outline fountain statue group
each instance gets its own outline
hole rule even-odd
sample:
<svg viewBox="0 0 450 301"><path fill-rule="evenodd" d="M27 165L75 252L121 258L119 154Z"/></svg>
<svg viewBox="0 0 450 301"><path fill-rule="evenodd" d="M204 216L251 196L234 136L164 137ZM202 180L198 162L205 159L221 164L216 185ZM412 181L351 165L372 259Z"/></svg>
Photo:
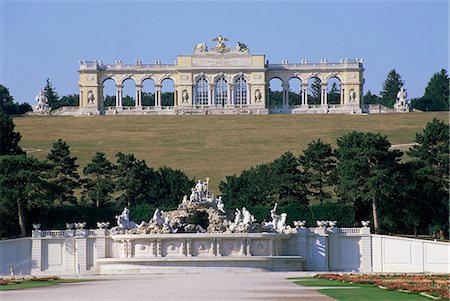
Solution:
<svg viewBox="0 0 450 301"><path fill-rule="evenodd" d="M221 196L214 198L213 194L209 191L209 178L204 182L199 180L191 190L190 196L185 195L176 210L166 212L156 209L151 219L147 222L143 221L139 224L129 219L129 209L125 207L120 215L116 215L117 225L111 229L113 233L142 234L185 233L248 233L273 232L284 233L291 229L286 223L287 213L277 214L277 203L270 212L271 221L267 222L258 223L253 215L244 207L241 209L236 208L234 214L234 219L228 217L223 200ZM232 215L229 210L229 215Z"/></svg>

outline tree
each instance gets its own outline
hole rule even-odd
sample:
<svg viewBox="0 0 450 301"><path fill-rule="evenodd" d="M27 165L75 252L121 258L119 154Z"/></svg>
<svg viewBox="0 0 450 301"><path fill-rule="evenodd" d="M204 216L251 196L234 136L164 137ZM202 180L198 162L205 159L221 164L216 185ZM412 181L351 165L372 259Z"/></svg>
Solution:
<svg viewBox="0 0 450 301"><path fill-rule="evenodd" d="M339 104L340 102L340 88L339 90L336 82L333 82L330 90L328 93L327 97L329 105L330 104Z"/></svg>
<svg viewBox="0 0 450 301"><path fill-rule="evenodd" d="M160 175L152 168L148 167L144 160L138 160L131 154L124 154L120 152L116 154L117 162L116 176L117 178L117 190L121 193L117 200L123 205L130 206L141 203L156 203L158 198L158 185L160 182Z"/></svg>
<svg viewBox="0 0 450 301"><path fill-rule="evenodd" d="M17 104L19 103L14 102L14 98L11 96L8 88L2 85L0 85L0 110L4 110L6 114L10 115L14 115L23 114L29 111L32 111L32 107L27 103Z"/></svg>
<svg viewBox="0 0 450 301"><path fill-rule="evenodd" d="M48 181L52 169L52 165L47 162L38 160L24 155L8 155L0 157L0 207L15 205L17 214L17 219L19 226L21 236L26 236L26 221L25 210L34 207L41 207L50 206L47 196L49 190L52 190L51 185Z"/></svg>
<svg viewBox="0 0 450 301"><path fill-rule="evenodd" d="M379 134L356 132L352 132L337 139L338 148L337 153L338 162L336 167L337 175L337 182L336 191L341 200L353 202L355 209L355 218L365 218L361 214L359 206L364 207L364 203L370 203L372 210L372 214L375 232L379 234L380 226L378 212L379 203L391 201L393 192L396 186L396 182L400 176L398 170L398 161L402 154L400 151L396 150L389 151L390 144L386 137Z"/></svg>
<svg viewBox="0 0 450 301"><path fill-rule="evenodd" d="M413 107L423 111L448 111L450 106L449 101L449 78L446 70L444 68L439 72L434 74L426 87L424 95L420 98L412 101L412 105Z"/></svg>
<svg viewBox="0 0 450 301"><path fill-rule="evenodd" d="M58 200L62 204L65 202L76 203L77 199L74 195L74 190L80 186L79 182L80 178L77 170L78 166L75 162L78 158L70 156L70 150L68 145L62 140L60 139L53 144L53 148L48 155L47 158L55 167L53 172L51 181L55 184L53 194L53 199Z"/></svg>
<svg viewBox="0 0 450 301"><path fill-rule="evenodd" d="M53 110L57 109L62 106L60 102L59 101L59 97L51 81L47 77L45 88L44 86L44 91L46 96L48 100L49 105Z"/></svg>
<svg viewBox="0 0 450 301"><path fill-rule="evenodd" d="M386 79L383 84L383 89L380 93L382 100L381 98L381 103L385 106L392 108L393 108L394 105L396 101L396 96L402 86L404 86L404 82L401 78L401 76L397 73L395 69L392 69L388 74Z"/></svg>
<svg viewBox="0 0 450 301"><path fill-rule="evenodd" d="M111 194L115 192L115 166L107 159L105 153L97 152L92 159L90 163L85 166L83 170L83 174L90 177L84 180L83 200L91 201L97 207L103 206L112 200Z"/></svg>
<svg viewBox="0 0 450 301"><path fill-rule="evenodd" d="M308 92L308 103L313 104L320 104L321 102L321 96L322 90L321 83L320 79L314 77L313 80L313 81L310 86Z"/></svg>
<svg viewBox="0 0 450 301"><path fill-rule="evenodd" d="M61 97L60 101L59 102L61 106L79 106L79 95L77 94L71 94Z"/></svg>
<svg viewBox="0 0 450 301"><path fill-rule="evenodd" d="M449 186L450 182L449 177L449 146L450 137L449 130L449 126L442 121L435 118L428 123L422 133L417 133L415 141L419 144L413 146L407 153L412 159L413 177L410 182L410 192L411 198L415 199L422 210L429 212L426 222L431 223L443 229L448 228L448 202Z"/></svg>
<svg viewBox="0 0 450 301"><path fill-rule="evenodd" d="M19 144L21 137L20 132L14 132L14 128L15 126L12 119L0 108L0 156L5 155L20 155L26 153L20 148Z"/></svg>
<svg viewBox="0 0 450 301"><path fill-rule="evenodd" d="M370 90L368 90L368 91L364 97L364 104L380 104L381 100L376 94L372 94Z"/></svg>
<svg viewBox="0 0 450 301"><path fill-rule="evenodd" d="M196 182L192 179L189 179L187 175L181 171L172 169L164 166L158 169L158 173L160 174L160 182L158 186L159 195L158 200L157 206L168 208L172 208L176 207L184 195L190 195L192 186L193 188Z"/></svg>
<svg viewBox="0 0 450 301"><path fill-rule="evenodd" d="M320 139L308 144L307 148L303 151L303 155L299 157L300 166L302 166L307 179L310 192L312 196L319 199L321 204L325 198L331 198L330 194L324 190L325 187L330 186L333 182L332 175L336 166L336 162L334 152L330 144L323 143Z"/></svg>

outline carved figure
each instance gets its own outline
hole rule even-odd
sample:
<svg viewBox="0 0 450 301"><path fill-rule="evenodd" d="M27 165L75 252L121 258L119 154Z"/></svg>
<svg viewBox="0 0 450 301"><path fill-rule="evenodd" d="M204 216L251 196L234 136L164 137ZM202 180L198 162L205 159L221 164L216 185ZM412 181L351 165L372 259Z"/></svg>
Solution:
<svg viewBox="0 0 450 301"><path fill-rule="evenodd" d="M242 222L244 227L249 225L255 221L255 219L253 215L251 215L249 211L244 207L242 209L242 216L243 214Z"/></svg>
<svg viewBox="0 0 450 301"><path fill-rule="evenodd" d="M213 50L220 53L225 53L230 51L230 48L226 46L224 42L229 40L227 39L229 38L224 37L221 35L220 35L212 40L213 41L217 41L217 45L216 46Z"/></svg>
<svg viewBox="0 0 450 301"><path fill-rule="evenodd" d="M238 41L237 43L236 50L240 51L241 52L249 51L248 50L248 49L247 45Z"/></svg>
<svg viewBox="0 0 450 301"><path fill-rule="evenodd" d="M156 225L161 226L164 224L165 220L162 215L161 211L158 209L156 209L151 220L151 222L155 223Z"/></svg>
<svg viewBox="0 0 450 301"><path fill-rule="evenodd" d="M207 47L205 42L200 43L196 44L195 48L194 46L194 51L199 52L203 52L207 51Z"/></svg>
<svg viewBox="0 0 450 301"><path fill-rule="evenodd" d="M405 88L403 87L402 86L400 90L397 94L397 100L394 107L396 111L409 111L409 104L406 99L407 97L407 93Z"/></svg>
<svg viewBox="0 0 450 301"><path fill-rule="evenodd" d="M87 100L88 98L88 103L89 103L93 104L95 99L94 93L91 91L89 91L88 93Z"/></svg>
<svg viewBox="0 0 450 301"><path fill-rule="evenodd" d="M182 101L183 103L187 103L189 99L189 95L187 90L183 90L182 93Z"/></svg>
<svg viewBox="0 0 450 301"><path fill-rule="evenodd" d="M260 90L258 88L255 92L255 98L256 102L261 102L262 96L262 94Z"/></svg>
<svg viewBox="0 0 450 301"><path fill-rule="evenodd" d="M114 227L114 230L118 230L117 229L121 230L125 230L138 228L138 226L134 221L130 221L129 218L129 209L126 207L125 207L120 215L116 216L117 226L118 227Z"/></svg>
<svg viewBox="0 0 450 301"><path fill-rule="evenodd" d="M224 213L225 213L225 210L224 205L222 199L222 198L220 195L217 200L217 207L218 211L220 211Z"/></svg>
<svg viewBox="0 0 450 301"><path fill-rule="evenodd" d="M38 94L35 99L37 102L36 106L33 108L33 112L36 114L41 115L46 115L50 114L51 108L50 108L48 103L48 99L45 94L44 90L41 90Z"/></svg>
<svg viewBox="0 0 450 301"><path fill-rule="evenodd" d="M353 89L351 89L349 93L350 98L350 102L355 102L356 100L356 91Z"/></svg>

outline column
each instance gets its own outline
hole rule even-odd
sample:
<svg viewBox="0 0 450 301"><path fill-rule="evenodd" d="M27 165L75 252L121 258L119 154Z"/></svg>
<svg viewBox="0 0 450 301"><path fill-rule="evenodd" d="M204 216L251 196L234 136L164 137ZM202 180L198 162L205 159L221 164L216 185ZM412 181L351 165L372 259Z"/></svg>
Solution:
<svg viewBox="0 0 450 301"><path fill-rule="evenodd" d="M342 86L342 85L341 83L340 92L340 105L343 105L344 103L344 90Z"/></svg>
<svg viewBox="0 0 450 301"><path fill-rule="evenodd" d="M155 108L161 108L161 87L163 86L159 85L155 85Z"/></svg>
<svg viewBox="0 0 450 301"><path fill-rule="evenodd" d="M209 85L208 96L208 104L209 106L213 106L214 104L214 85L212 84Z"/></svg>
<svg viewBox="0 0 450 301"><path fill-rule="evenodd" d="M122 109L122 97L123 89L123 85L116 85L116 109Z"/></svg>
<svg viewBox="0 0 450 301"><path fill-rule="evenodd" d="M327 105L327 87L326 83L322 83L321 86L321 105Z"/></svg>
<svg viewBox="0 0 450 301"><path fill-rule="evenodd" d="M247 101L247 105L250 105L252 102L252 88L249 84L248 86L248 90Z"/></svg>
<svg viewBox="0 0 450 301"><path fill-rule="evenodd" d="M284 83L282 84L283 92L283 100L282 105L283 109L289 107L289 83Z"/></svg>
<svg viewBox="0 0 450 301"><path fill-rule="evenodd" d="M302 104L306 106L308 105L308 84L304 85L302 85L302 89L303 95L302 100Z"/></svg>
<svg viewBox="0 0 450 301"><path fill-rule="evenodd" d="M227 107L232 105L233 104L232 100L233 96L233 89L234 85L233 84L229 84L228 99Z"/></svg>
<svg viewBox="0 0 450 301"><path fill-rule="evenodd" d="M136 84L136 94L135 99L136 97L135 103L135 107L138 108L142 108L142 102L141 98L142 92L142 85L138 84Z"/></svg>

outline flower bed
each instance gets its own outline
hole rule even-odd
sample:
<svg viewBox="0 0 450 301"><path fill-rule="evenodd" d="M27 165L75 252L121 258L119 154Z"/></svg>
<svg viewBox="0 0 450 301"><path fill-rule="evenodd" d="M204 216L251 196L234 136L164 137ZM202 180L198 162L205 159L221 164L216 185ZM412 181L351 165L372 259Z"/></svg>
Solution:
<svg viewBox="0 0 450 301"><path fill-rule="evenodd" d="M449 300L449 294L450 280L449 275L436 275L414 274L320 274L315 277L345 282L360 284L372 284L390 290L407 291L411 293L424 293L442 300Z"/></svg>
<svg viewBox="0 0 450 301"><path fill-rule="evenodd" d="M0 285L15 284L21 283L25 281L47 281L58 280L61 278L56 276L38 277L33 277L35 276L31 277L21 277L13 278L15 277L8 278L2 279L4 278L0 278Z"/></svg>

